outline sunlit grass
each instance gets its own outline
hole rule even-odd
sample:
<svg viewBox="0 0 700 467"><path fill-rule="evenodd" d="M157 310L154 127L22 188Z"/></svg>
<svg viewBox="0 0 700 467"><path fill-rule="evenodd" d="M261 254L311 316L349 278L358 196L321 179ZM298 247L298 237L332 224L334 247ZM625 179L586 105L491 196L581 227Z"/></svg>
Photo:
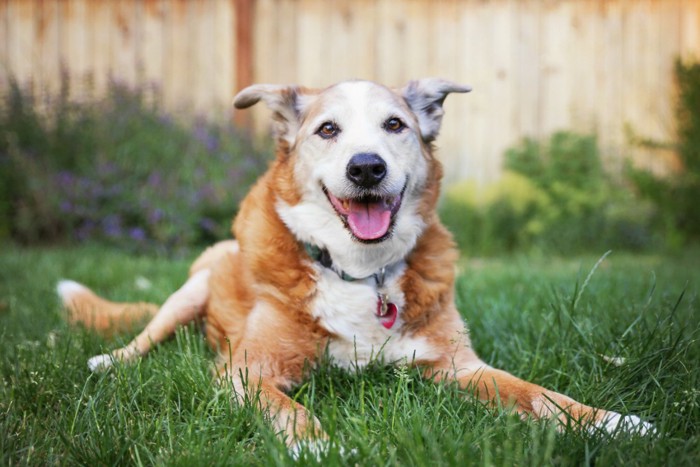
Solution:
<svg viewBox="0 0 700 467"><path fill-rule="evenodd" d="M645 438L555 431L551 424L520 420L517 416L479 404L453 387L424 382L417 370L371 365L355 374L324 364L290 394L314 412L333 439L346 448L346 458L333 449L323 465L546 465L550 464L643 465L696 465L700 460L700 304L700 251L691 251L679 256L631 256L612 253L590 274L600 255L570 259L528 256L462 261L456 295L459 307L469 323L474 346L487 362L537 383L565 393L585 403L640 416L656 424L658 436ZM3 248L0 259L0 465L90 464L283 465L293 461L258 411L234 404L225 389L211 383L211 355L197 326L187 327L134 366L119 366L105 374L90 374L85 360L116 345L88 333L65 327L53 288L58 279L67 277L90 284L100 293L116 299L162 301L185 277L189 260L137 257L89 246L69 249L31 250ZM152 285L144 291L136 288L136 277L144 277Z"/></svg>

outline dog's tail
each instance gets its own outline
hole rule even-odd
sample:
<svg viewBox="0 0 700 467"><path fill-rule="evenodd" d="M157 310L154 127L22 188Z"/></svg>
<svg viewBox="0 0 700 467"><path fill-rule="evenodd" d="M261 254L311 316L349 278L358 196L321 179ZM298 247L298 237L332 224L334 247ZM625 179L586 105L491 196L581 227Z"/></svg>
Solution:
<svg viewBox="0 0 700 467"><path fill-rule="evenodd" d="M57 292L67 312L67 319L70 324L83 326L105 336L109 336L117 332L133 330L136 325L142 323L157 313L159 306L154 304L142 302L134 303L119 303L106 300L100 297L85 286L77 282L69 280L61 280L57 286Z"/></svg>

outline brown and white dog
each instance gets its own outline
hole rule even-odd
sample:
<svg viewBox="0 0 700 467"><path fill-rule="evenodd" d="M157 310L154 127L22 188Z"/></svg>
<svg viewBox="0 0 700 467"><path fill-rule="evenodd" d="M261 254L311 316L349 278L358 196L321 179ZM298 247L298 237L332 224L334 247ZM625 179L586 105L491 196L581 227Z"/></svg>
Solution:
<svg viewBox="0 0 700 467"><path fill-rule="evenodd" d="M238 398L248 391L259 393L262 408L269 411L273 424L293 450L303 445L321 445L326 438L319 421L283 392L303 380L305 369L327 354L337 366L356 368L376 359L393 363L416 365L433 381L455 381L468 392L488 402L497 399L522 414L579 423L590 429L648 431L653 427L637 417L596 409L494 368L481 361L472 348L466 326L454 304L453 291L457 253L450 235L440 222L435 211L442 169L431 148L441 125L443 101L449 93L468 93L471 88L440 79L412 81L402 89L392 89L367 81L346 81L319 91L293 86L253 85L238 93L234 106L243 109L263 100L273 112L278 146L276 160L244 200L232 228L236 240L222 242L206 250L192 265L188 281L159 308L145 304L119 304L100 299L83 285L63 280L57 287L72 320L102 330L154 314L144 331L125 347L89 360L91 370L108 368L115 360L128 361L139 357L181 325L199 317L205 321L208 341L218 351L217 376L230 381Z"/></svg>

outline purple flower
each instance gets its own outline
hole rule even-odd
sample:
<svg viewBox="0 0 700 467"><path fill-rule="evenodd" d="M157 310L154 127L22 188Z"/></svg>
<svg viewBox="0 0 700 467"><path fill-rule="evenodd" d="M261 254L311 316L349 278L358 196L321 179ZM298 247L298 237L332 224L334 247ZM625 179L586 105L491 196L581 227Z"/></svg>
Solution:
<svg viewBox="0 0 700 467"><path fill-rule="evenodd" d="M110 238L116 238L122 235L122 225L120 216L113 214L106 217L102 222L102 229L105 235Z"/></svg>
<svg viewBox="0 0 700 467"><path fill-rule="evenodd" d="M156 209L151 210L148 215L148 220L149 224L156 224L161 221L164 217L164 211L158 208L154 208Z"/></svg>
<svg viewBox="0 0 700 467"><path fill-rule="evenodd" d="M76 181L76 178L72 172L68 171L59 171L55 176L55 180L59 185L60 187L64 188L68 188L73 187Z"/></svg>
<svg viewBox="0 0 700 467"><path fill-rule="evenodd" d="M144 241L146 239L146 235L145 231L141 228L140 227L136 227L129 230L129 237L134 240L140 242Z"/></svg>
<svg viewBox="0 0 700 467"><path fill-rule="evenodd" d="M99 176L106 176L113 175L117 170L118 169L115 163L110 161L111 162L100 163L97 167L97 172Z"/></svg>
<svg viewBox="0 0 700 467"><path fill-rule="evenodd" d="M155 171L149 175L147 182L148 185L156 188L160 187L162 184L162 177L160 173L161 172Z"/></svg>
<svg viewBox="0 0 700 467"><path fill-rule="evenodd" d="M217 150L219 146L219 142L217 137L213 134L209 134L209 136L205 143L205 146L209 152L213 152Z"/></svg>
<svg viewBox="0 0 700 467"><path fill-rule="evenodd" d="M231 167L228 171L227 176L228 174L228 178L232 181L236 181L240 180L242 174L240 169L236 167Z"/></svg>
<svg viewBox="0 0 700 467"><path fill-rule="evenodd" d="M216 222L211 219L211 218L206 217L200 219L199 224L202 229L208 232L212 233L216 232L217 226Z"/></svg>
<svg viewBox="0 0 700 467"><path fill-rule="evenodd" d="M95 226L94 222L90 220L85 220L76 231L76 235L77 239L82 241L87 239L92 236Z"/></svg>
<svg viewBox="0 0 700 467"><path fill-rule="evenodd" d="M203 202L210 202L215 199L215 195L216 193L214 187L210 184L205 184L198 189L194 194L192 198L192 202L195 206Z"/></svg>
<svg viewBox="0 0 700 467"><path fill-rule="evenodd" d="M64 200L62 200L59 205L60 211L64 213L68 213L72 211L73 205L70 201Z"/></svg>
<svg viewBox="0 0 700 467"><path fill-rule="evenodd" d="M208 131L204 124L202 122L198 122L194 127L192 131L193 136L198 140L198 141L203 142L205 141L208 135Z"/></svg>
<svg viewBox="0 0 700 467"><path fill-rule="evenodd" d="M193 135L199 142L203 144L207 151L212 152L216 151L219 147L219 140L217 136L211 132L203 122L198 122L195 126L193 130Z"/></svg>
<svg viewBox="0 0 700 467"><path fill-rule="evenodd" d="M172 127L174 123L172 116L167 114L160 114L159 119L161 124L167 127Z"/></svg>

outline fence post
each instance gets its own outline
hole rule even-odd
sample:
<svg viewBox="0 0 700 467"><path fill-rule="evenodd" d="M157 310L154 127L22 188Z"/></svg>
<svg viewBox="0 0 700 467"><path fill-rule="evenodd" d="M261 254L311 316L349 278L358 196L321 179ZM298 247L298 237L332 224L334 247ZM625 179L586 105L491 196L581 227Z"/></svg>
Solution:
<svg viewBox="0 0 700 467"><path fill-rule="evenodd" d="M253 83L253 45L255 0L233 0L234 4L235 20L235 36L236 40L235 57L235 91L237 92ZM250 129L252 125L252 120L249 112L234 112L234 122L237 126Z"/></svg>

